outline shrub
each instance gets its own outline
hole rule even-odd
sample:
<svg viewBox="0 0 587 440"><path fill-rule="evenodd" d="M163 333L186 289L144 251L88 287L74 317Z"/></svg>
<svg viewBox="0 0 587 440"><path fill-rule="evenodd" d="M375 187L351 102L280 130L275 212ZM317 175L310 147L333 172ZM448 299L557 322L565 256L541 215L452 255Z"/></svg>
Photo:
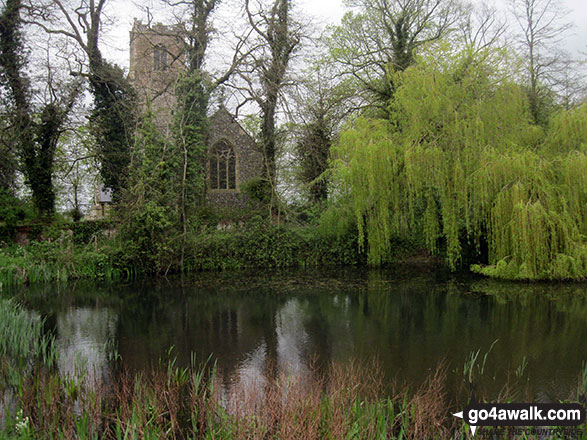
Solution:
<svg viewBox="0 0 587 440"><path fill-rule="evenodd" d="M13 239L17 229L17 226L25 220L33 218L33 212L32 208L28 206L9 192L3 189L0 189L0 241L9 241Z"/></svg>

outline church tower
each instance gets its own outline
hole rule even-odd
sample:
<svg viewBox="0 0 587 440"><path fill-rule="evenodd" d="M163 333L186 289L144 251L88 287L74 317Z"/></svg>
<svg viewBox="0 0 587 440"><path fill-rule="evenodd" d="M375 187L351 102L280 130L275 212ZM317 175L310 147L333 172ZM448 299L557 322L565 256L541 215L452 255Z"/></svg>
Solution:
<svg viewBox="0 0 587 440"><path fill-rule="evenodd" d="M185 69L185 47L181 30L178 26L168 26L158 23L152 26L145 25L140 21L135 19L130 35L130 66L129 77L144 105L148 97L151 101L157 127L163 133L167 133L169 125L172 119L172 111L176 104L175 89L179 73Z"/></svg>

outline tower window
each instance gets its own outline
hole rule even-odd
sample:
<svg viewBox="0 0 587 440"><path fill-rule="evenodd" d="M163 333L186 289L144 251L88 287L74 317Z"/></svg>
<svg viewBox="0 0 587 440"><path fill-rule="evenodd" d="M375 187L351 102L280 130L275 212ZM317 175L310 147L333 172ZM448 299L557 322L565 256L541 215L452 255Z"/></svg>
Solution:
<svg viewBox="0 0 587 440"><path fill-rule="evenodd" d="M154 48L154 70L159 71L163 71L167 70L167 51L164 45L159 45Z"/></svg>
<svg viewBox="0 0 587 440"><path fill-rule="evenodd" d="M224 141L220 141L211 151L209 158L209 180L211 189L236 189L236 157L233 149L229 144Z"/></svg>

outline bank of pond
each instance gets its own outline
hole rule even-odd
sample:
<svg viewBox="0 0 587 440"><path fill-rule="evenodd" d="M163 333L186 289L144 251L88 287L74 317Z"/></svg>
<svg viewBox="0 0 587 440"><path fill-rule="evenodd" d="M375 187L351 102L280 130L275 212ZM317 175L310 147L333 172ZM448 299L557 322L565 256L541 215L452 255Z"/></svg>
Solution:
<svg viewBox="0 0 587 440"><path fill-rule="evenodd" d="M452 414L468 404L472 390L482 400L505 402L583 402L587 391L587 285L583 283L507 283L411 265L401 265L379 270L327 268L264 271L229 271L119 283L93 282L41 283L4 288L0 302L0 368L1 438L462 438L469 428ZM512 438L510 429L502 438Z"/></svg>

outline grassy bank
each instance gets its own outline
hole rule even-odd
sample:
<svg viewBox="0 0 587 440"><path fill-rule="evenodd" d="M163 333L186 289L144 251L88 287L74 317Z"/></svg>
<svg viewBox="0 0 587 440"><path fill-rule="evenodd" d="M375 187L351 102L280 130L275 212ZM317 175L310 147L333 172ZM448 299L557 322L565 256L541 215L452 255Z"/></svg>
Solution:
<svg viewBox="0 0 587 440"><path fill-rule="evenodd" d="M71 240L67 239L57 242L46 241L42 242L34 241L25 246L13 245L0 249L0 288L10 286L41 282L64 281L76 279L118 280L122 278L130 276L130 268L119 267L114 261L112 251L113 247L106 244L99 248L95 248L91 245L76 244Z"/></svg>
<svg viewBox="0 0 587 440"><path fill-rule="evenodd" d="M16 240L17 236L2 237L4 243L0 242L0 290L4 287L31 283L90 279L115 281L131 275L130 268L125 268L115 262L115 250L119 247L111 237L114 224L109 221L89 221L78 223L66 223L32 224L22 227L24 232L17 244Z"/></svg>
<svg viewBox="0 0 587 440"><path fill-rule="evenodd" d="M13 244L0 248L0 288L30 283L89 279L113 281L132 278L138 275L158 275L190 271L265 268L307 267L314 266L365 265L365 255L358 250L356 231L350 230L344 235L333 235L313 227L275 225L268 221L258 219L222 230L212 227L204 228L200 233L189 238L182 264L178 255L168 255L169 264L163 264L156 258L157 253L144 246L139 251L115 236L105 234L113 225L107 224L100 229L95 226L87 226L79 232L65 227L61 230L54 228L53 234L40 234L41 238L22 245ZM405 243L397 243L396 250L398 256L410 247Z"/></svg>

